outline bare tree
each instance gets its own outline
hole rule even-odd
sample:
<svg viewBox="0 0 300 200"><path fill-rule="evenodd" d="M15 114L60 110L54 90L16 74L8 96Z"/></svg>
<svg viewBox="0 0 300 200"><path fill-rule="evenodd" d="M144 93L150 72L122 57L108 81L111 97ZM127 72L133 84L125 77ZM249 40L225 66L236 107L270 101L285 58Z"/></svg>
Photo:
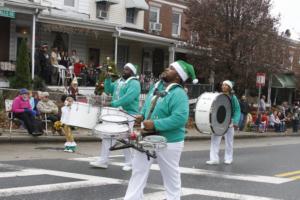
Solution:
<svg viewBox="0 0 300 200"><path fill-rule="evenodd" d="M240 93L245 89L255 87L255 73L259 71L261 72L272 73L281 68L283 57L283 48L284 44L278 33L277 29L279 18L271 16L270 11L272 5L270 0L189 0L187 13L188 19L188 23L192 32L197 32L199 40L194 41L194 45L209 48L212 50L201 58L197 57L192 58L196 65L201 67L197 70L206 73L210 71L214 71L216 76L215 79L221 81L225 79L230 79L235 81ZM210 76L207 73L206 77Z"/></svg>

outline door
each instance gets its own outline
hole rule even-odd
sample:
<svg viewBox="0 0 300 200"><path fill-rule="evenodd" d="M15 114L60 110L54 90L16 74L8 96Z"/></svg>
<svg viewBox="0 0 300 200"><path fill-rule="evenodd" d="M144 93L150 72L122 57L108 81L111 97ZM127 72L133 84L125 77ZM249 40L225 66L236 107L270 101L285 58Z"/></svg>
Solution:
<svg viewBox="0 0 300 200"><path fill-rule="evenodd" d="M164 53L163 49L155 49L153 52L153 69L152 67L153 74L155 77L159 77L159 75L163 72L164 68Z"/></svg>
<svg viewBox="0 0 300 200"><path fill-rule="evenodd" d="M98 67L99 65L100 49L96 48L90 48L89 51L89 63L88 63L90 67Z"/></svg>
<svg viewBox="0 0 300 200"><path fill-rule="evenodd" d="M10 32L10 18L0 17L0 25L1 29L0 34L0 42L1 46L0 51L0 61L9 61L9 50Z"/></svg>

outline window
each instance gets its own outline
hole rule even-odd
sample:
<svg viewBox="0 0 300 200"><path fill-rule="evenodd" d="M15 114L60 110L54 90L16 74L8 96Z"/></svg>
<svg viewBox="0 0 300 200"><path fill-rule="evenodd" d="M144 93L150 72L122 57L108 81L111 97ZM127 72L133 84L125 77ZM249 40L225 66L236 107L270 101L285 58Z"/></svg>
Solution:
<svg viewBox="0 0 300 200"><path fill-rule="evenodd" d="M160 9L156 7L150 7L149 20L150 22L159 23L159 13Z"/></svg>
<svg viewBox="0 0 300 200"><path fill-rule="evenodd" d="M178 37L179 35L180 37L181 21L181 13L173 13L172 16L172 36Z"/></svg>
<svg viewBox="0 0 300 200"><path fill-rule="evenodd" d="M135 22L135 9L133 8L128 8L127 10L126 17L126 21L127 23L131 23L134 24Z"/></svg>
<svg viewBox="0 0 300 200"><path fill-rule="evenodd" d="M194 31L191 31L190 40L192 43L196 43L199 42L199 36L198 32Z"/></svg>
<svg viewBox="0 0 300 200"><path fill-rule="evenodd" d="M97 7L96 14L97 12L97 17L101 19L107 19L108 17L108 9L109 5L107 1L106 3L105 1L103 2L99 2L97 3Z"/></svg>
<svg viewBox="0 0 300 200"><path fill-rule="evenodd" d="M75 0L64 0L64 6L76 7L75 6Z"/></svg>

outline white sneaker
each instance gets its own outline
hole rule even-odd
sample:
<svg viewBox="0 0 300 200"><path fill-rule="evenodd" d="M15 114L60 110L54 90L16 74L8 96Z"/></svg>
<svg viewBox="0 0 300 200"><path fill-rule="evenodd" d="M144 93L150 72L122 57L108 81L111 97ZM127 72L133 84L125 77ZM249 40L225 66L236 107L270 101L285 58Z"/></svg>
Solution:
<svg viewBox="0 0 300 200"><path fill-rule="evenodd" d="M93 161L95 162L90 162L89 164L94 167L98 168L107 169L108 168L108 164L106 163L101 162L97 161Z"/></svg>
<svg viewBox="0 0 300 200"><path fill-rule="evenodd" d="M229 161L225 160L224 163L225 164L229 165L232 164L232 161Z"/></svg>
<svg viewBox="0 0 300 200"><path fill-rule="evenodd" d="M206 164L211 165L218 165L219 163L219 161L208 160L207 162L206 160Z"/></svg>
<svg viewBox="0 0 300 200"><path fill-rule="evenodd" d="M122 168L123 171L128 171L132 170L132 167L129 165L124 165Z"/></svg>

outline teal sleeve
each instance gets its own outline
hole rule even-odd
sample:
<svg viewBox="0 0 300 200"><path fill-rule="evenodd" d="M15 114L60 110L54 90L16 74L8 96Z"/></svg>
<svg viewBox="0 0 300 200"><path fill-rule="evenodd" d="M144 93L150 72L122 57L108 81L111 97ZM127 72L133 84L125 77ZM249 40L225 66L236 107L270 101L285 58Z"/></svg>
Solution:
<svg viewBox="0 0 300 200"><path fill-rule="evenodd" d="M137 97L138 99L141 91L140 83L136 80L133 80L129 82L127 88L128 86L126 93L119 99L111 102L112 107L116 107L130 105L128 104L132 103Z"/></svg>
<svg viewBox="0 0 300 200"><path fill-rule="evenodd" d="M107 78L106 80L105 78L104 85L104 91L107 95L108 94L112 95L114 91L114 82L113 84L111 78Z"/></svg>
<svg viewBox="0 0 300 200"><path fill-rule="evenodd" d="M158 131L162 131L175 130L184 127L187 122L189 113L189 107L188 98L184 90L178 90L175 94L170 100L168 106L171 113L168 117L159 119L155 119L153 120L155 129Z"/></svg>
<svg viewBox="0 0 300 200"><path fill-rule="evenodd" d="M146 116L146 111L148 106L149 106L151 101L150 96L152 96L153 91L154 89L154 85L152 85L152 87L151 85L148 93L145 99L144 106L143 104L141 111L140 110L141 115L145 118L144 119L146 118L145 114Z"/></svg>
<svg viewBox="0 0 300 200"><path fill-rule="evenodd" d="M241 111L240 112L240 107L237 97L234 95L233 95L231 100L232 102L231 101L232 105L232 113L233 111L232 120L234 125L238 125L239 123Z"/></svg>

